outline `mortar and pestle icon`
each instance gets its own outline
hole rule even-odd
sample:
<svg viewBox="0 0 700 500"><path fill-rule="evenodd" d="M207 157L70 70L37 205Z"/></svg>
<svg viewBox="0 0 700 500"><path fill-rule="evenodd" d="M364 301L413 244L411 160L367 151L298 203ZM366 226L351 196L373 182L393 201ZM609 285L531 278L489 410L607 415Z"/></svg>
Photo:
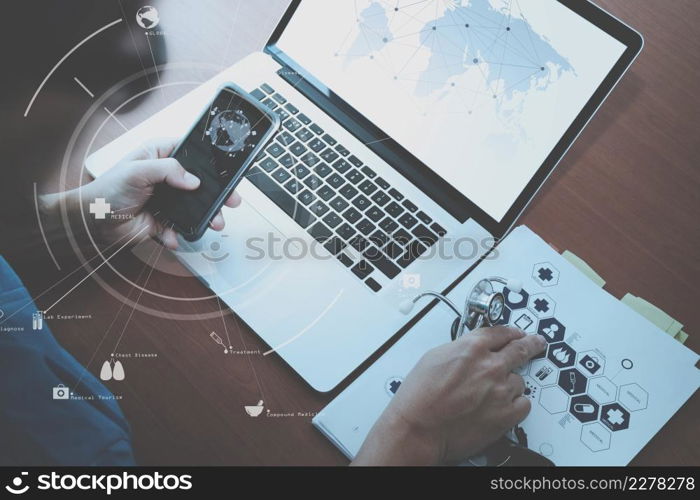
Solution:
<svg viewBox="0 0 700 500"><path fill-rule="evenodd" d="M258 417L262 412L264 408L263 401L264 400L259 400L257 404L258 405L252 405L244 406L244 408L247 414L251 417Z"/></svg>

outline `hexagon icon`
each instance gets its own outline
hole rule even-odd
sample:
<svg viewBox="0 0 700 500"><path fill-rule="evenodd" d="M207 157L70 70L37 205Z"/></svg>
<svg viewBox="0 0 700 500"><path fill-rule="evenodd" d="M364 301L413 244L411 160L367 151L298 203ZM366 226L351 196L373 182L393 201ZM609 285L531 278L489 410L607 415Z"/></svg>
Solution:
<svg viewBox="0 0 700 500"><path fill-rule="evenodd" d="M510 316L510 325L515 326L528 333L534 333L537 329L538 322L536 317L527 309L519 309L517 310L512 310Z"/></svg>
<svg viewBox="0 0 700 500"><path fill-rule="evenodd" d="M553 317L556 305L555 301L548 295L544 293L540 293L531 295L528 301L528 309L539 319Z"/></svg>
<svg viewBox="0 0 700 500"><path fill-rule="evenodd" d="M617 387L611 380L606 377L597 377L589 380L588 389L588 393L594 400L600 404L605 404L614 401L617 395Z"/></svg>
<svg viewBox="0 0 700 500"><path fill-rule="evenodd" d="M648 394L642 387L635 383L622 385L620 388L618 400L625 408L631 412L646 409L648 404Z"/></svg>
<svg viewBox="0 0 700 500"><path fill-rule="evenodd" d="M536 283L543 287L549 287L558 284L560 273L550 262L537 263L533 268L532 277Z"/></svg>
<svg viewBox="0 0 700 500"><path fill-rule="evenodd" d="M557 377L558 369L552 362L546 359L538 359L533 361L532 360L530 374L537 384L543 387L551 386L557 383Z"/></svg>
<svg viewBox="0 0 700 500"><path fill-rule="evenodd" d="M551 414L563 413L567 410L569 397L557 386L551 386L541 389L539 400L539 404L547 411Z"/></svg>
<svg viewBox="0 0 700 500"><path fill-rule="evenodd" d="M565 343L561 341L560 343L550 344L547 354L547 358L556 366L559 368L566 368L574 365L576 356L575 350Z"/></svg>
<svg viewBox="0 0 700 500"><path fill-rule="evenodd" d="M586 392L587 382L587 378L575 368L571 368L560 371L558 377L558 385L570 396L572 396Z"/></svg>
<svg viewBox="0 0 700 500"><path fill-rule="evenodd" d="M505 305L512 310L517 309L526 308L529 298L529 294L524 289L519 293L514 292L504 286L503 293L505 300Z"/></svg>
<svg viewBox="0 0 700 500"><path fill-rule="evenodd" d="M563 341L566 329L563 324L554 318L549 318L539 321L537 332L545 338L548 343L560 342Z"/></svg>
<svg viewBox="0 0 700 500"><path fill-rule="evenodd" d="M600 421L612 431L617 431L626 429L629 427L630 413L623 407L619 403L615 402L616 403L607 404L601 407Z"/></svg>
<svg viewBox="0 0 700 500"><path fill-rule="evenodd" d="M599 375L603 375L606 359L601 353L595 350L586 351L580 352L578 356L578 367L585 373L590 376Z"/></svg>
<svg viewBox="0 0 700 500"><path fill-rule="evenodd" d="M599 404L589 396L585 394L584 395L576 396L570 399L569 412L578 420L582 423L586 423L596 421L598 418L599 408Z"/></svg>
<svg viewBox="0 0 700 500"><path fill-rule="evenodd" d="M609 449L610 446L611 436L610 432L604 427L599 422L584 425L582 427L580 441L592 451L597 452Z"/></svg>

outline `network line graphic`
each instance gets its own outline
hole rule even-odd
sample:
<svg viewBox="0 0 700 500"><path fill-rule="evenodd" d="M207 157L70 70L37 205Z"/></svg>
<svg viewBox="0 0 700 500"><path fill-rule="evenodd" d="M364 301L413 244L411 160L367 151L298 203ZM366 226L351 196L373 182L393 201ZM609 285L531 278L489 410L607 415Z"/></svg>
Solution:
<svg viewBox="0 0 700 500"><path fill-rule="evenodd" d="M505 109L514 101L532 91L545 90L565 72L576 73L569 62L552 47L548 40L533 29L521 4L528 6L529 0L354 0L356 17L352 21L346 37L333 54L348 69L359 60L370 59L388 79L396 81L409 94L409 98L426 114L430 105L448 97L461 103L460 109L450 111L471 114L476 107L490 103Z"/></svg>

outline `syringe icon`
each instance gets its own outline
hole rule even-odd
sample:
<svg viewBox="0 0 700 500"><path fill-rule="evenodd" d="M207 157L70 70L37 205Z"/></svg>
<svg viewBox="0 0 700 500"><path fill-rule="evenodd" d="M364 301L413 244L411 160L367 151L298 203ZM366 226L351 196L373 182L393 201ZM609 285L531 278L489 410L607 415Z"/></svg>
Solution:
<svg viewBox="0 0 700 500"><path fill-rule="evenodd" d="M224 353L226 354L228 353L228 349L225 345L222 338L221 338L216 332L212 331L209 336L218 344L224 347Z"/></svg>

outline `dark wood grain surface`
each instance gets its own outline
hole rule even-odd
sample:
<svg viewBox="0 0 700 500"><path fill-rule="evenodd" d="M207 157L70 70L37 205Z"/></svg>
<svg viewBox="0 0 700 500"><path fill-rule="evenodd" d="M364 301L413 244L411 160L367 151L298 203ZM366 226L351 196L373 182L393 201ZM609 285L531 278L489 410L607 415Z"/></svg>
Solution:
<svg viewBox="0 0 700 500"><path fill-rule="evenodd" d="M697 118L700 113L700 38L693 36L700 22L700 8L695 0L600 0L600 4L644 34L647 43L643 53L568 154L520 220L559 249L570 249L584 259L607 280L606 289L619 298L628 291L655 303L687 326L689 348L700 351L700 309L697 305L700 275L700 180ZM123 359L128 374L124 382L107 382L108 387L123 398L120 404L131 422L138 461L144 464L291 464L340 465L348 461L312 427L310 415L322 408L335 394L316 394L276 356L226 355L208 336L211 331L230 336L234 349L265 350L265 344L231 312L205 319L206 313L219 311L216 300L178 303L177 312L200 320L170 321L122 304L91 278L60 302L54 312L92 314L92 320L50 322L57 339L95 374L117 344L120 354L148 353L158 357ZM169 62L198 62L199 66L160 75L161 83L186 75L199 82L262 46L287 4L282 0L260 2L213 0L205 2L168 1L159 3ZM51 190L70 129L89 104L87 96L70 82L70 69L56 74L37 102L40 108L21 124L21 134L38 128L53 138L41 152L28 153L32 164L43 164L42 188ZM696 394L632 462L639 465L700 464L700 444L697 429L700 401ZM16 93L22 111L41 76L81 37L119 15L118 11L94 14L95 24L63 35L42 51L46 60ZM18 268L34 297L66 273L57 272L48 259L46 263ZM155 272L149 277L149 288L179 290L185 297L207 294L198 280ZM119 116L127 126L133 125L185 91L173 87ZM242 406L256 403L262 396L268 409L283 416L253 419L246 415ZM43 307L66 291L76 279L70 278L37 301ZM126 257L118 261L126 273L136 278L144 267L141 261ZM161 301L133 290L131 297L143 307L162 307ZM110 273L100 271L101 278L126 294L131 290ZM90 81L90 70L83 70L84 82ZM120 133L115 124L110 124L112 134Z"/></svg>

